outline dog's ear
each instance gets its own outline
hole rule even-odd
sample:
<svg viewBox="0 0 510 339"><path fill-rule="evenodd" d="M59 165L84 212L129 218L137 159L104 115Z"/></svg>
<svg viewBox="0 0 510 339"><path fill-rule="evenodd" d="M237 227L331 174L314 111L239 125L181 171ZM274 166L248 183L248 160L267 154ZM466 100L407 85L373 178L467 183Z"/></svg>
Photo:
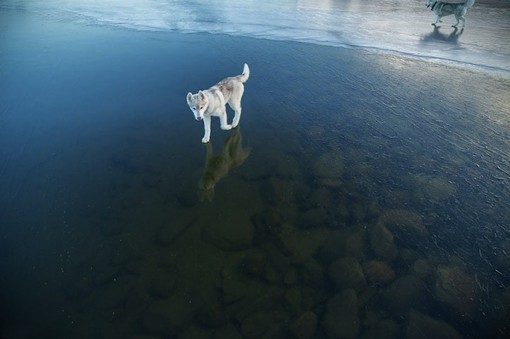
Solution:
<svg viewBox="0 0 510 339"><path fill-rule="evenodd" d="M200 99L203 100L205 99L205 94L201 91L199 91Z"/></svg>
<svg viewBox="0 0 510 339"><path fill-rule="evenodd" d="M190 91L187 95L187 101L190 102L192 101L192 94Z"/></svg>

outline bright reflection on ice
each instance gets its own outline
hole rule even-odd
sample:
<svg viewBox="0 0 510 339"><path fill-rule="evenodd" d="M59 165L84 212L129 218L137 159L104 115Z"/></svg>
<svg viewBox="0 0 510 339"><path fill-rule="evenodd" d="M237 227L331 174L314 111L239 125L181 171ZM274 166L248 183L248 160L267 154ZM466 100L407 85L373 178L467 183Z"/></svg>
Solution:
<svg viewBox="0 0 510 339"><path fill-rule="evenodd" d="M417 0L402 1L396 0L363 1L305 0L250 0L240 1L218 0L214 1L196 0L189 1L169 0L112 0L52 1L27 3L20 0L16 6L23 7L49 15L91 24L111 25L140 30L165 30L189 33L203 32L236 35L278 40L287 40L346 47L365 48L386 53L402 54L413 57L448 61L510 72L510 4L496 9L483 4L475 3L466 16L466 28L455 30L449 26L456 21L451 17L445 17L443 26L436 30L430 23L436 18L425 6L425 1Z"/></svg>

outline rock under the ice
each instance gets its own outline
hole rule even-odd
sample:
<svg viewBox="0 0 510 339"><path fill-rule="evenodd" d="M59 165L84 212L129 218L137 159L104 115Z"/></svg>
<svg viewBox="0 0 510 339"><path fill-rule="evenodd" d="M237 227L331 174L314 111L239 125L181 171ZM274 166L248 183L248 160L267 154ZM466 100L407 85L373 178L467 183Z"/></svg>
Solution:
<svg viewBox="0 0 510 339"><path fill-rule="evenodd" d="M422 280L415 276L411 275L407 275L399 278L386 288L383 294L383 299L390 311L397 317L405 316L411 308L420 309L425 309L430 298L427 291L427 286Z"/></svg>
<svg viewBox="0 0 510 339"><path fill-rule="evenodd" d="M366 288L366 282L364 274L361 266L356 258L352 257L347 257L338 259L330 265L329 269L329 273L331 278L335 285L339 290L352 288L357 291L360 291Z"/></svg>
<svg viewBox="0 0 510 339"><path fill-rule="evenodd" d="M244 339L242 335L239 331L233 324L229 323L224 327L213 331L211 335L210 333L210 338L213 339Z"/></svg>
<svg viewBox="0 0 510 339"><path fill-rule="evenodd" d="M92 292L95 308L104 310L111 309L121 306L126 300L129 294L133 287L133 285L130 279L121 279L119 278L110 283L99 287Z"/></svg>
<svg viewBox="0 0 510 339"><path fill-rule="evenodd" d="M325 208L321 207L317 207L308 210L300 214L298 217L299 222L298 223L299 227L307 229L316 227L327 226L327 212Z"/></svg>
<svg viewBox="0 0 510 339"><path fill-rule="evenodd" d="M452 339L461 339L462 337L456 329L448 323L434 319L431 317L415 310L411 310L409 318L409 323L406 330L406 337L409 338Z"/></svg>
<svg viewBox="0 0 510 339"><path fill-rule="evenodd" d="M367 311L364 318L363 325L363 331L359 338L366 339L395 339L403 337L399 325L393 320L386 317L381 318L382 314L377 314L371 311Z"/></svg>
<svg viewBox="0 0 510 339"><path fill-rule="evenodd" d="M329 263L340 257L349 256L360 258L363 254L365 250L366 238L366 233L365 226L361 225L351 230L336 230L330 233L323 246L319 251L321 259Z"/></svg>
<svg viewBox="0 0 510 339"><path fill-rule="evenodd" d="M261 311L247 316L241 323L241 332L245 338L259 338L267 332L274 328L282 327L288 320L288 316L284 313L279 311L267 311L263 312Z"/></svg>
<svg viewBox="0 0 510 339"><path fill-rule="evenodd" d="M414 237L426 238L428 236L428 232L420 215L412 211L400 209L385 210L379 218L379 222L386 226L395 235L402 239L408 239Z"/></svg>
<svg viewBox="0 0 510 339"><path fill-rule="evenodd" d="M287 251L292 254L292 260L296 262L303 262L315 254L320 247L324 244L330 232L327 228L317 228L306 230L296 228L289 224L282 224L281 231L278 236Z"/></svg>
<svg viewBox="0 0 510 339"><path fill-rule="evenodd" d="M313 338L317 329L318 319L317 315L311 311L306 311L297 317L293 322L290 327L291 331L297 339L306 339Z"/></svg>
<svg viewBox="0 0 510 339"><path fill-rule="evenodd" d="M162 269L157 271L152 274L152 280L149 287L149 291L152 296L159 298L167 298L171 296L175 291L177 280L177 272L170 272Z"/></svg>
<svg viewBox="0 0 510 339"><path fill-rule="evenodd" d="M216 300L211 300L213 301L199 303L200 304L194 312L194 320L202 326L202 327L210 329L223 327L227 321L227 317L224 306L220 302Z"/></svg>
<svg viewBox="0 0 510 339"><path fill-rule="evenodd" d="M268 259L266 253L262 251L251 251L246 253L245 257L241 260L240 267L240 271L244 274L251 277L259 278L263 278L265 274L268 263Z"/></svg>
<svg viewBox="0 0 510 339"><path fill-rule="evenodd" d="M227 266L223 268L220 274L220 280L218 286L220 290L222 299L225 304L231 304L245 298L249 298L258 297L267 286L267 284L262 282L258 279L254 279L244 276L239 270L238 264L231 266L232 267Z"/></svg>
<svg viewBox="0 0 510 339"><path fill-rule="evenodd" d="M187 230L194 220L195 216L190 213L188 214L184 214L180 216L176 216L164 222L157 234L157 238L158 242L164 246L167 246L171 244Z"/></svg>
<svg viewBox="0 0 510 339"><path fill-rule="evenodd" d="M346 289L333 297L328 301L325 313L321 323L325 331L330 338L355 338L359 335L360 329L360 322L358 306L358 298L355 289Z"/></svg>
<svg viewBox="0 0 510 339"><path fill-rule="evenodd" d="M456 194L457 190L455 184L448 180L444 178L438 177L417 177L416 180L419 188L423 192L425 199L435 202L441 202L446 200L450 198Z"/></svg>
<svg viewBox="0 0 510 339"><path fill-rule="evenodd" d="M454 316L464 319L473 319L478 306L478 288L474 278L459 268L450 266L439 265L436 270L434 292L435 297L444 304L452 311Z"/></svg>
<svg viewBox="0 0 510 339"><path fill-rule="evenodd" d="M117 244L116 247L112 249L113 253L111 257L111 264L116 265L126 264L131 261L140 259L144 256L142 251L136 247L124 241Z"/></svg>
<svg viewBox="0 0 510 339"><path fill-rule="evenodd" d="M425 280L429 277L432 272L432 268L428 261L424 259L417 259L412 266L411 271L414 274L420 278L424 280Z"/></svg>
<svg viewBox="0 0 510 339"><path fill-rule="evenodd" d="M299 311L302 311L303 307L302 306L303 299L302 290L300 286L297 285L286 288L284 292L284 301L286 306L290 309L292 313L295 313Z"/></svg>
<svg viewBox="0 0 510 339"><path fill-rule="evenodd" d="M376 255L378 257L383 259L392 260L396 258L398 254L398 251L394 241L394 237L392 233L387 229L385 225L381 223L373 224L370 229L369 236L371 249Z"/></svg>
<svg viewBox="0 0 510 339"><path fill-rule="evenodd" d="M307 190L301 181L283 179L272 176L268 179L263 181L262 194L263 198L270 204L274 206L285 205L293 203L302 192Z"/></svg>
<svg viewBox="0 0 510 339"><path fill-rule="evenodd" d="M143 328L150 334L160 336L175 336L188 327L192 319L192 305L183 297L174 297L169 300L161 301L157 301L148 306L143 313L142 324Z"/></svg>
<svg viewBox="0 0 510 339"><path fill-rule="evenodd" d="M364 269L366 276L371 283L376 284L387 284L391 282L395 279L395 272L388 263L383 261L377 260L372 260L364 264Z"/></svg>
<svg viewBox="0 0 510 339"><path fill-rule="evenodd" d="M300 275L302 284L316 289L324 289L326 285L326 274L324 271L324 266L320 263L313 257L304 262L300 270Z"/></svg>
<svg viewBox="0 0 510 339"><path fill-rule="evenodd" d="M204 222L202 230L202 236L204 240L215 245L221 249L229 251L246 249L251 246L254 235L254 227L248 215L240 211L237 213L228 213L217 216L208 222Z"/></svg>
<svg viewBox="0 0 510 339"><path fill-rule="evenodd" d="M327 209L331 208L333 202L333 198L331 192L327 189L324 187L319 187L311 193L306 201L306 203L312 206L313 207L322 207Z"/></svg>
<svg viewBox="0 0 510 339"><path fill-rule="evenodd" d="M342 176L344 171L344 167L343 154L339 151L329 151L329 152L322 154L313 165L313 171L314 175L318 178L325 179L338 179Z"/></svg>
<svg viewBox="0 0 510 339"><path fill-rule="evenodd" d="M297 178L302 175L301 170L301 164L299 160L295 157L287 155L281 155L275 159L275 172L278 177L289 178Z"/></svg>

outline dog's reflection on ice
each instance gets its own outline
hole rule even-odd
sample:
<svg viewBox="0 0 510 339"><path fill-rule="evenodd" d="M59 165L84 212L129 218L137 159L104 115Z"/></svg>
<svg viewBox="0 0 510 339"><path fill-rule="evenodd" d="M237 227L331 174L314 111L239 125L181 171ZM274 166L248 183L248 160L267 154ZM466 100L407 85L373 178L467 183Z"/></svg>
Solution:
<svg viewBox="0 0 510 339"><path fill-rule="evenodd" d="M203 175L199 182L198 197L201 202L211 202L213 199L215 191L215 186L220 180L228 175L230 171L242 165L251 153L251 147L245 148L242 147L242 137L240 127L232 130L231 135L226 138L223 148L220 154L214 155L212 143L206 143L206 162Z"/></svg>

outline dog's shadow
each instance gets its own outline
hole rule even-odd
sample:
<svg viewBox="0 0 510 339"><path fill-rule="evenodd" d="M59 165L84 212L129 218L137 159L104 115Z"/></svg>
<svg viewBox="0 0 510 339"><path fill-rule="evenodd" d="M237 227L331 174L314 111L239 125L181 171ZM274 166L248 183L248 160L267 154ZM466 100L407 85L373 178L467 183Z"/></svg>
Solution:
<svg viewBox="0 0 510 339"><path fill-rule="evenodd" d="M239 125L237 128L233 129L231 134L226 138L221 153L215 155L213 151L213 147L211 142L206 144L206 160L203 174L198 185L198 197L200 202L211 202L214 197L216 184L225 177L233 170L241 166L251 153L251 147L243 148L242 143L242 135Z"/></svg>
<svg viewBox="0 0 510 339"><path fill-rule="evenodd" d="M459 40L460 36L463 34L464 30L462 27L460 30L455 26L452 31L448 34L444 33L439 30L440 26L434 25L434 27L432 32L423 36L422 41L426 43L429 42L441 42L446 43L457 46L459 45Z"/></svg>

